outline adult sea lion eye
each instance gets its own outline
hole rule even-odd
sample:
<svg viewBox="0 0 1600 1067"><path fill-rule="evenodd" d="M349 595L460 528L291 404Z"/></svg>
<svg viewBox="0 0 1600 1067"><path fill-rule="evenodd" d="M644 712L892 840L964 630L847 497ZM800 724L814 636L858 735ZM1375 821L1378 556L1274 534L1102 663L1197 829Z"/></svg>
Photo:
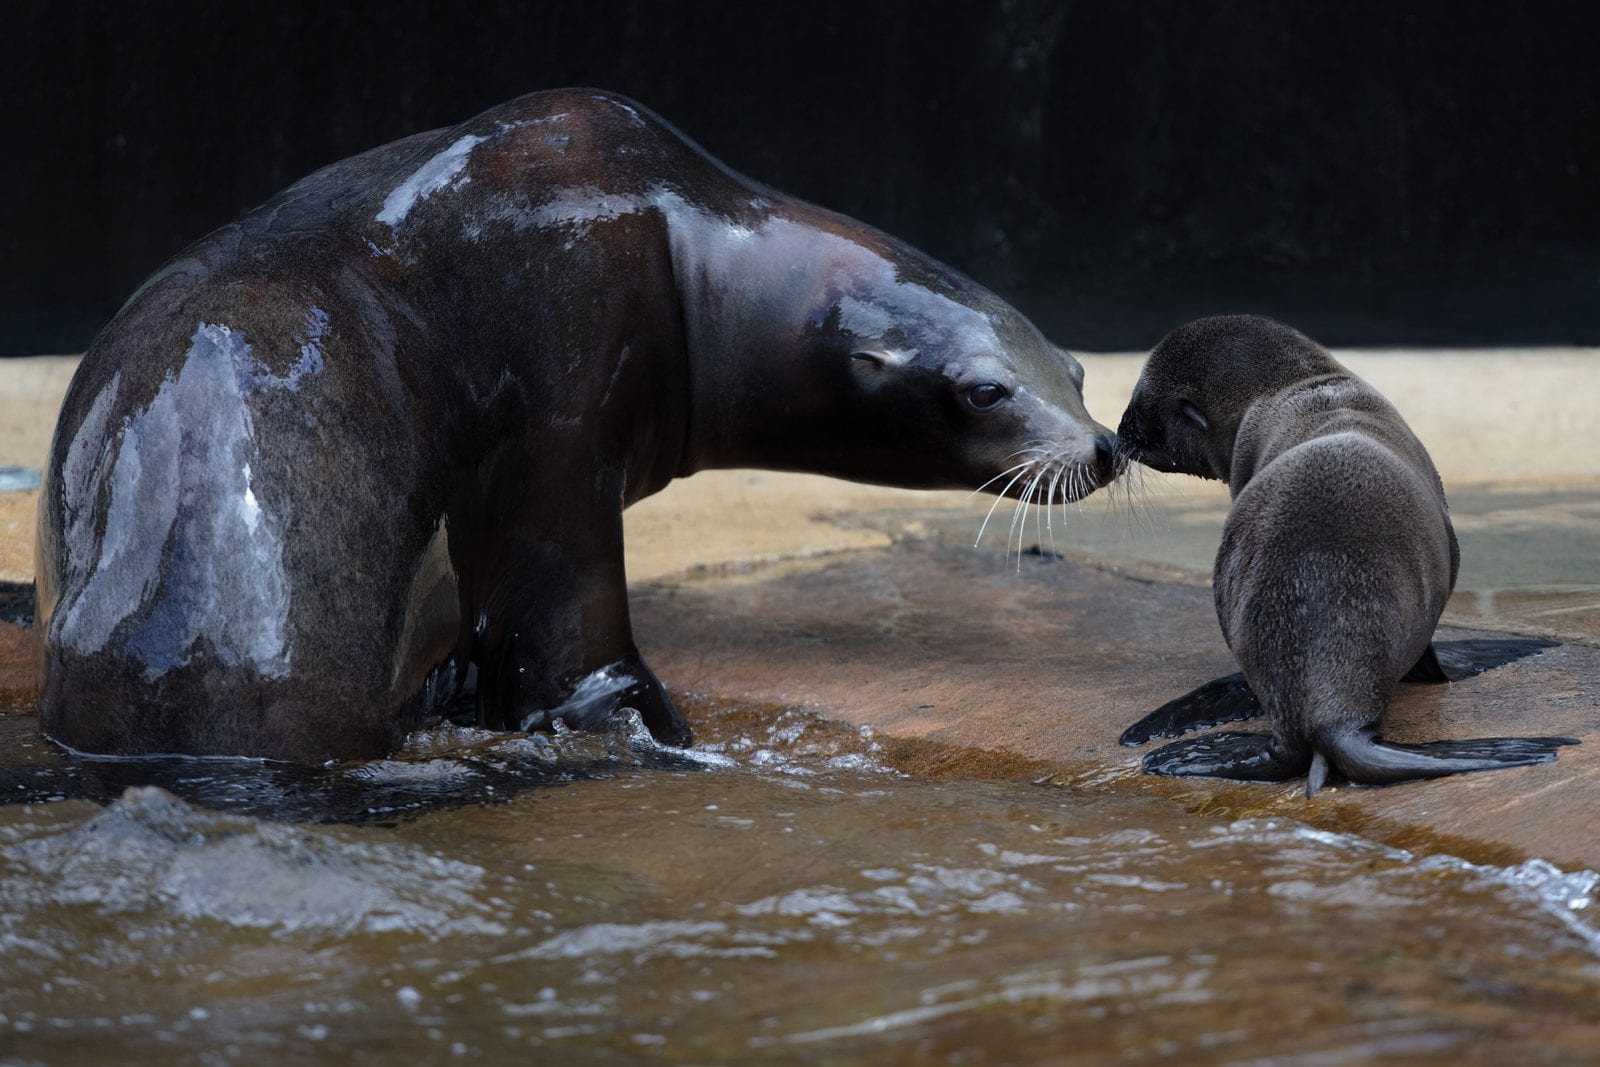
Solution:
<svg viewBox="0 0 1600 1067"><path fill-rule="evenodd" d="M986 411L991 409L1007 398L1009 394L1005 388L995 383L981 383L970 387L966 391L966 399L970 406L979 411Z"/></svg>

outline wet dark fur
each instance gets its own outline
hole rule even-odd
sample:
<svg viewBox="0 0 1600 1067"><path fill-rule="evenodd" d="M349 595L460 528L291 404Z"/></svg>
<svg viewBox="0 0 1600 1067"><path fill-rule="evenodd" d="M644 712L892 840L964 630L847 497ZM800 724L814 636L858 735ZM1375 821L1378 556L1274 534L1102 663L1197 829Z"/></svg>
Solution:
<svg viewBox="0 0 1600 1067"><path fill-rule="evenodd" d="M1222 480L1234 497L1215 564L1213 593L1224 636L1243 669L1243 680L1212 683L1215 694L1198 690L1131 727L1125 741L1251 716L1252 690L1271 720L1271 734L1218 733L1167 746L1146 757L1145 768L1155 773L1279 781L1309 773L1308 793L1315 793L1332 767L1354 783L1377 784L1550 761L1567 738L1499 738L1404 746L1381 740L1379 725L1397 681L1445 678L1430 640L1456 579L1460 556L1439 477L1423 446L1388 401L1309 339L1281 323L1248 315L1202 319L1175 330L1153 350L1118 431L1134 458L1157 469Z"/></svg>
<svg viewBox="0 0 1600 1067"><path fill-rule="evenodd" d="M912 488L994 486L1047 503L1078 498L1114 476L1109 434L1082 409L1082 367L994 294L888 235L737 176L643 107L610 93L579 89L535 93L494 107L454 128L416 135L328 166L188 248L147 281L89 347L64 400L40 497L37 580L41 730L64 745L92 753L252 755L310 763L381 756L452 709L470 674L479 725L493 729L605 726L621 708L634 708L658 741L687 744L691 730L634 644L624 563L622 509L696 470L739 466L805 471Z"/></svg>

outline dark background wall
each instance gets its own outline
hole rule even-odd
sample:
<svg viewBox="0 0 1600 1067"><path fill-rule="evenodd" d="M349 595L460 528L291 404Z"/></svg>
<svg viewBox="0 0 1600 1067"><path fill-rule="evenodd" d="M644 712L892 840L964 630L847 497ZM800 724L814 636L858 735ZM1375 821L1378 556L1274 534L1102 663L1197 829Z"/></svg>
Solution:
<svg viewBox="0 0 1600 1067"><path fill-rule="evenodd" d="M1182 318L1218 310L1277 313L1330 343L1600 342L1600 5L1455 2L1325 3L1081 0L682 3L611 0L462 4L402 0L366 7L326 2L182 5L128 1L1 6L0 353L79 351L142 278L184 245L323 163L416 130L457 123L490 104L541 87L589 83L633 94L747 175L878 225L968 272L1016 302L1061 343L1086 348L1146 346Z"/></svg>

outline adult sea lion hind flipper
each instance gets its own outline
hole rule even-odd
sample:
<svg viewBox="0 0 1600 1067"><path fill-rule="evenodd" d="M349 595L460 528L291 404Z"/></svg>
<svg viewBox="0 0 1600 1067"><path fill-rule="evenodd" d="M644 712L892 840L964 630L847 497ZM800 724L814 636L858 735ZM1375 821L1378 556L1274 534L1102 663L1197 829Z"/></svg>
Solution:
<svg viewBox="0 0 1600 1067"><path fill-rule="evenodd" d="M1411 683L1433 684L1463 680L1515 661L1559 646L1561 642L1533 639L1474 639L1457 641L1434 642L1401 681Z"/></svg>
<svg viewBox="0 0 1600 1067"><path fill-rule="evenodd" d="M1141 764L1147 773L1177 777L1207 777L1251 781L1278 782L1290 780L1306 773L1310 760L1310 753L1287 754L1279 751L1272 733L1220 732L1166 745L1145 756Z"/></svg>
<svg viewBox="0 0 1600 1067"><path fill-rule="evenodd" d="M1354 784L1379 785L1544 763L1556 760L1558 748L1581 743L1577 739L1564 737L1515 737L1462 739L1410 744L1386 741L1375 730L1321 731L1316 746L1346 778Z"/></svg>
<svg viewBox="0 0 1600 1067"><path fill-rule="evenodd" d="M1166 703L1128 727L1118 739L1123 746L1136 746L1158 737L1178 737L1186 733L1224 723L1249 720L1264 714L1262 706L1242 673L1237 672L1212 681Z"/></svg>

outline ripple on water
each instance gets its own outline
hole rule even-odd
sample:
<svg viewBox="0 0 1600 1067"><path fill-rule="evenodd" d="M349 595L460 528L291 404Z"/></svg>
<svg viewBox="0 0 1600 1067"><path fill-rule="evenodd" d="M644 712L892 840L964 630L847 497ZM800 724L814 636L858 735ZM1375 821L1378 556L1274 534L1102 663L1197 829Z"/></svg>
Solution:
<svg viewBox="0 0 1600 1067"><path fill-rule="evenodd" d="M390 761L322 769L308 786L251 772L294 804L335 794L352 807L420 797L393 825L313 826L214 812L155 789L128 790L100 811L82 803L0 806L0 1014L38 1058L128 1062L395 1059L541 1059L548 1062L1047 1062L1564 1063L1600 1041L1600 949L1591 912L1599 876L1533 861L1505 869L1413 854L1280 819L1217 823L1164 802L1000 783L918 781L883 767L873 738L797 710L758 716L733 710L698 717L705 746L687 755L660 749L631 721L608 735L509 736L451 727L418 735Z"/></svg>
<svg viewBox="0 0 1600 1067"><path fill-rule="evenodd" d="M1353 835L1318 829L1284 819L1250 819L1212 828L1210 833L1189 843L1196 849L1233 845L1244 839L1270 848L1270 859L1260 867L1271 895L1284 900L1314 901L1321 907L1405 908L1427 899L1442 878L1468 892L1467 909L1475 905L1477 895L1492 894L1554 918L1600 955L1600 928L1591 909L1600 874L1589 870L1566 872L1539 858L1508 867L1475 864L1450 855L1421 856ZM1354 871L1350 868L1352 859L1361 861Z"/></svg>

